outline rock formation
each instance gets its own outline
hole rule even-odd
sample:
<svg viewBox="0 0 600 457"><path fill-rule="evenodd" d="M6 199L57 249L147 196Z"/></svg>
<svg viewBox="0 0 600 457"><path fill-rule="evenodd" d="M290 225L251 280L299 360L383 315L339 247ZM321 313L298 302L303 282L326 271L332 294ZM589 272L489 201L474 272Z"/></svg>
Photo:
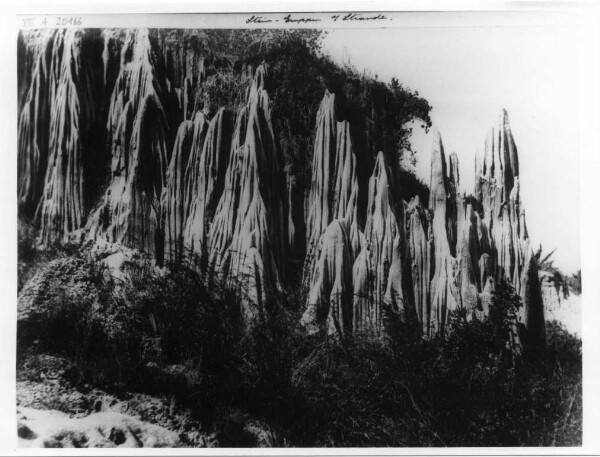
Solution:
<svg viewBox="0 0 600 457"><path fill-rule="evenodd" d="M209 233L208 252L208 272L239 288L247 294L246 318L253 319L266 305L269 293L281 289L283 259L285 251L287 213L285 209L285 185L282 159L270 119L269 97L265 88L269 68L263 64L257 70L248 95L247 103L240 111L237 118L225 180L225 189L219 201Z"/></svg>
<svg viewBox="0 0 600 457"><path fill-rule="evenodd" d="M52 39L41 39L41 43L37 43L37 47L31 50L33 62L31 73L31 77L24 104L20 111L18 125L18 174L19 178L18 189L18 198L19 204L31 207L37 203L42 193L48 155L48 131L50 111L50 72L52 45Z"/></svg>
<svg viewBox="0 0 600 457"><path fill-rule="evenodd" d="M504 280L509 281L522 298L522 307L519 314L519 322L527 328L532 339L539 343L544 341L544 312L536 263L530 243L525 222L525 213L521 205L519 190L519 167L517 151L512 134L507 113L504 109L499 117L498 127L491 130L486 140L483 157L479 157L476 162L475 196L483 208L483 216L482 225L487 227L491 248L490 253L495 263L495 282Z"/></svg>
<svg viewBox="0 0 600 457"><path fill-rule="evenodd" d="M453 281L457 267L457 262L451 251L447 225L447 211L452 202L449 198L448 189L449 185L448 181L445 156L441 138L438 132L434 132L434 136L431 162L430 207L432 214L431 233L433 240L433 256L434 260L433 273L430 285L430 321L427 325L434 333L444 330L449 312L453 311L458 307L457 292Z"/></svg>
<svg viewBox="0 0 600 457"><path fill-rule="evenodd" d="M305 280L311 276L314 264L317 259L316 251L321 237L331 222L337 219L347 219L351 221L349 234L352 246L352 256L356 255L360 245L356 214L357 210L358 188L356 177L356 160L350 133L350 124L346 121L338 121L335 103L335 95L326 91L318 111L312 165L311 184L308 192L306 218L307 256L304 275Z"/></svg>
<svg viewBox="0 0 600 457"><path fill-rule="evenodd" d="M43 242L48 243L65 238L68 233L81 227L85 220L87 207L85 183L86 177L86 166L90 152L86 136L87 131L93 127L99 100L96 93L95 68L90 56L85 51L85 32L66 29L57 32L53 39L49 71L49 95L50 99L49 126L43 124L33 126L23 121L21 130L49 128L48 143L48 156L42 195L37 211L41 226L41 238ZM27 160L30 169L41 169L42 160L38 156L38 160ZM35 117L29 120L44 122L45 118ZM37 182L38 176L30 182ZM39 96L43 98L44 94L40 92Z"/></svg>
<svg viewBox="0 0 600 457"><path fill-rule="evenodd" d="M94 413L84 417L74 417L59 410L45 410L20 407L17 412L20 447L45 448L76 448L121 447L126 448L151 447L177 447L181 445L181 441L176 432L154 424L143 421L135 417L121 413L111 411Z"/></svg>
<svg viewBox="0 0 600 457"><path fill-rule="evenodd" d="M163 260L164 238L161 198L169 164L169 127L161 99L164 92L153 65L150 42L147 32L142 30L129 35L122 49L120 69L111 99L107 123L108 142L112 145L112 162L110 182L98 208L89 220L87 226L93 238L101 236L111 242L142 250L156 256L161 264Z"/></svg>
<svg viewBox="0 0 600 457"><path fill-rule="evenodd" d="M400 197L397 167L389 148L373 156L369 145L389 143L388 139L364 138L366 131L381 134L382 126L366 126L348 108L340 85L329 84L318 109L311 150L298 152L287 136L284 155L271 117L273 81L267 64L230 69L241 89L224 103L214 85L215 57L178 31L169 36L147 30L97 31L67 30L28 33L20 42L18 199L21 212L38 221L41 243L63 242L83 227L89 240L126 246L152 256L160 266L190 262L208 281L240 290L245 299L244 315L250 321L262 315L279 292L296 290L296 280L307 294L302 322L310 331L342 334L385 331L385 313L394 311L407 326L414 326L427 337L444 332L451 312L460 311L467 319L484 317L501 282L509 281L523 300L518 320L532 344L544 342L543 298L520 199L518 154L505 111L475 161L476 184L472 196L461 192L458 157L454 152L447 159L439 132L434 134L431 164L430 195L415 196L407 203ZM301 280L288 270L293 261L304 265Z"/></svg>
<svg viewBox="0 0 600 457"><path fill-rule="evenodd" d="M312 280L308 300L308 306L302 318L302 323L310 333L315 333L324 329L330 334L347 335L352 333L353 317L352 293L353 273L352 267L351 242L349 234L349 225L347 220L334 220L329 226L321 238L318 250L318 258Z"/></svg>
<svg viewBox="0 0 600 457"><path fill-rule="evenodd" d="M196 127L192 151L186 173L186 181L189 188L185 197L191 199L185 203L188 214L184 234L184 241L185 249L200 259L206 260L208 226L212 221L218 203L224 188L225 178L231 147L231 137L233 129L233 120L231 114L222 108L210 122L207 132L203 136L201 127ZM204 143L201 150L200 143Z"/></svg>
<svg viewBox="0 0 600 457"><path fill-rule="evenodd" d="M392 305L404 311L404 295L402 289L402 242L404 235L403 210L397 216L392 203L392 192L383 153L379 153L373 174L369 182L368 205L363 247L354 265L354 328L359 331L368 329L381 330L384 316L384 305Z"/></svg>
<svg viewBox="0 0 600 457"><path fill-rule="evenodd" d="M418 196L412 199L407 208L406 213L408 237L408 251L411 262L410 267L413 289L414 304L416 316L424 334L428 334L430 323L430 284L432 260L432 236L430 232L431 220L429 213L422 206Z"/></svg>
<svg viewBox="0 0 600 457"><path fill-rule="evenodd" d="M348 300L351 292L343 286L351 287L353 298L352 327L344 328L345 333L384 329L382 311L384 307L399 312L404 323L418 322L425 337L444 332L451 312L461 309L467 319L480 318L487 313L497 284L505 280L511 282L524 301L517 321L527 329L528 341L536 344L543 340L544 315L537 272L524 223L524 214L520 208L518 177L512 174L518 169L516 151L508 123L507 114L502 112L500 134L490 133L490 138L498 137L494 146L489 139L487 157L481 163L475 197L459 193L458 157L452 153L448 167L440 133L434 133L432 152L429 209L423 209L419 198L414 198L401 213L395 210L398 201L391 186L383 154L379 154L369 187L365 230L358 235L363 245L353 264L352 281L348 282L347 274L353 251L348 224L351 218L337 218L327 231L333 231L321 241L318 251L318 265L313 271L307 311L302 321L309 329L324 318L316 310L336 309ZM519 336L515 334L515 346L521 345ZM498 162L500 156L505 157L508 165ZM331 308L322 303L327 300L332 302ZM500 200L501 195L510 199L506 202Z"/></svg>
<svg viewBox="0 0 600 457"><path fill-rule="evenodd" d="M190 121L184 121L179 126L166 178L166 186L162 191L161 211L164 227L164 248L165 260L172 262L181 262L183 257L183 233L186 220L186 170L195 134L195 124Z"/></svg>
<svg viewBox="0 0 600 457"><path fill-rule="evenodd" d="M155 94L149 94L143 99L138 113L133 124L130 138L115 138L115 146L112 152L124 158L116 162L126 167L113 169L112 181L98 210L89 223L91 233L96 236L103 236L110 242L122 244L126 246L140 249L155 256L162 262L163 256L164 240L162 220L161 196L166 177L168 160L167 145L167 125L160 101ZM126 104L117 131L127 133L131 115Z"/></svg>

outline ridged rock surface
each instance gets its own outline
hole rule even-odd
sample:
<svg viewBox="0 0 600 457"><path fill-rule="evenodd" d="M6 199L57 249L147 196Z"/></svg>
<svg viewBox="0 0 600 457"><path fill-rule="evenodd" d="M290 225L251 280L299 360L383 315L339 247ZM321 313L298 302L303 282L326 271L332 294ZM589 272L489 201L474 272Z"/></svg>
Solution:
<svg viewBox="0 0 600 457"><path fill-rule="evenodd" d="M31 77L24 104L20 111L18 123L18 174L19 178L18 189L18 200L20 205L31 206L37 204L42 192L48 154L48 131L50 111L50 71L52 47L52 41L48 38L31 50L33 63L31 73Z"/></svg>
<svg viewBox="0 0 600 457"><path fill-rule="evenodd" d="M392 152L371 153L375 140L364 136L367 131L375 135L382 126L365 126L349 108L345 95L331 85L314 111L315 129L306 151L293 150L295 145L277 131L271 119L272 105L282 99L268 95L275 86L267 64L230 69L242 89L223 105L214 93L214 71L223 68L205 48L178 30L167 35L147 30L67 30L29 32L20 37L18 201L20 210L39 225L40 243L62 242L81 232L98 245L109 242L147 253L161 266L190 262L207 281L238 289L245 299L244 313L249 322L267 311L279 292L301 292L307 306L301 320L309 331L342 334L385 331L385 312L396 312L404 323L430 337L445 331L450 313L459 309L468 319L485 317L499 284L509 280L523 300L517 322L527 335L523 341L541 345L544 339L544 311L542 286L528 236L520 194L518 155L506 112L501 113L497 126L490 132L475 165L475 186L472 196L461 192L458 154L446 155L439 132L433 138L429 199L424 195L403 202L399 190L403 188Z"/></svg>
<svg viewBox="0 0 600 457"><path fill-rule="evenodd" d="M161 200L171 153L169 149L169 127L161 99L163 91L152 61L152 50L148 33L142 30L129 34L121 53L120 73L117 78L110 103L107 124L108 141L112 146L112 162L110 182L98 208L87 223L92 238L103 237L108 241L139 249L157 257L160 264L164 258L164 225Z"/></svg>
<svg viewBox="0 0 600 457"><path fill-rule="evenodd" d="M164 227L164 248L165 260L169 262L181 262L183 258L183 232L187 217L186 210L186 188L185 175L195 134L195 124L190 121L185 121L180 124L175 141L166 178L166 186L162 191L161 211Z"/></svg>
<svg viewBox="0 0 600 457"><path fill-rule="evenodd" d="M122 244L129 247L136 248L155 256L162 262L164 249L164 236L161 209L161 197L166 178L168 160L167 127L161 104L156 95L150 93L143 100L134 122L130 139L123 138L124 143L117 144L114 151L123 156L125 167L120 171L113 170L112 182L99 209L90 221L90 232L96 236L103 236L110 242ZM122 114L119 124L125 126L118 131L127 132L131 115L126 108Z"/></svg>
<svg viewBox="0 0 600 457"><path fill-rule="evenodd" d="M404 311L404 295L402 289L402 256L401 252L404 226L403 221L403 211L397 216L392 205L389 179L383 153L379 153L373 174L369 182L369 192L366 224L362 249L354 265L353 272L354 282L354 329L358 331L367 330L381 330L384 317L384 305L393 306Z"/></svg>
<svg viewBox="0 0 600 457"><path fill-rule="evenodd" d="M537 266L530 243L525 222L525 213L520 201L519 168L517 149L513 138L507 113L504 109L499 116L498 126L490 131L485 143L484 154L476 160L476 173L475 196L484 208L483 224L488 230L488 237L491 242L490 254L494 258L496 283L503 280L511 282L521 297L523 305L519 314L519 322L528 329L531 339L537 344L543 343L545 336L544 312Z"/></svg>
<svg viewBox="0 0 600 457"><path fill-rule="evenodd" d="M222 108L211 121L207 131L203 136L203 127L197 127L195 131L193 153L190 157L188 165L186 178L189 189L186 193L188 214L184 234L184 244L186 251L192 254L199 260L206 260L208 228L213 219L216 208L224 188L226 172L231 150L231 137L233 129L233 120L231 114Z"/></svg>
<svg viewBox="0 0 600 457"><path fill-rule="evenodd" d="M65 239L66 235L82 226L86 217L87 206L85 185L87 154L90 154L85 135L94 123L99 101L94 90L96 86L94 68L90 59L84 51L84 32L75 30L66 29L56 32L53 39L49 81L50 110L49 115L48 157L42 196L37 210L41 226L41 238L44 243ZM40 162L32 159L30 168L40 167ZM38 182L37 176L32 182ZM36 128L29 124L29 129ZM22 129L26 128L23 122Z"/></svg>
<svg viewBox="0 0 600 457"><path fill-rule="evenodd" d="M447 220L448 205L452 203L449 199L448 180L445 155L441 137L437 131L434 135L431 164L430 199L430 209L433 215L432 220L433 254L434 262L433 273L430 284L430 321L425 323L427 334L436 333L444 330L449 313L458 307L457 297L458 293L455 287L454 278L457 268L456 258L452 256L447 225Z"/></svg>
<svg viewBox="0 0 600 457"><path fill-rule="evenodd" d="M407 208L406 214L408 237L408 250L411 262L410 267L413 289L414 305L417 318L422 327L422 331L427 334L430 321L430 284L432 261L432 236L430 232L431 220L428 213L422 206L418 196L411 200Z"/></svg>
<svg viewBox="0 0 600 457"><path fill-rule="evenodd" d="M353 317L352 292L353 274L352 267L351 240L349 234L350 227L347 220L335 220L329 226L321 238L318 248L318 258L311 282L307 309L302 317L301 323L307 328L310 333L315 333L325 329L330 334L347 335L352 333Z"/></svg>
<svg viewBox="0 0 600 457"><path fill-rule="evenodd" d="M209 251L208 273L213 274L247 294L246 318L252 319L263 309L271 292L281 289L283 259L285 254L286 237L285 184L282 159L274 134L270 118L269 96L265 88L268 70L266 66L258 67L252 86L249 91L247 103L241 110L237 118L225 180L225 189L219 201L209 233Z"/></svg>
<svg viewBox="0 0 600 457"><path fill-rule="evenodd" d="M360 238L356 214L357 210L358 188L356 176L356 160L350 133L350 124L346 121L337 121L335 95L326 91L317 114L316 132L311 173L311 182L307 200L306 222L307 254L305 269L305 279L311 276L314 264L317 259L316 253L321 237L331 222L337 219L350 219L349 235L351 240L352 256L356 255L360 247Z"/></svg>

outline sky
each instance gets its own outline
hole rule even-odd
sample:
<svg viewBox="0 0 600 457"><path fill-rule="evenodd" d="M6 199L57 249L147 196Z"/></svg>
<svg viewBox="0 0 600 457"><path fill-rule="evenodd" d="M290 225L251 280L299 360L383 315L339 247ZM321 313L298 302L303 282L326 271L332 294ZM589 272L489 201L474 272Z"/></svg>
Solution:
<svg viewBox="0 0 600 457"><path fill-rule="evenodd" d="M496 125L502 107L507 110L513 135L519 153L521 193L530 238L536 248L541 242L544 253L556 248L553 258L557 267L569 274L581 269L580 236L580 179L579 66L578 30L570 26L547 26L427 27L371 29L340 29L329 31L324 41L324 50L338 63L349 62L360 71L366 69L384 82L396 77L404 86L416 91L430 103L432 125L440 132L447 156L454 150L458 155L462 190L472 193L474 180L474 159L476 151L483 148L487 132ZM429 184L432 130L427 134L416 128L412 140L413 149L417 152L416 174Z"/></svg>

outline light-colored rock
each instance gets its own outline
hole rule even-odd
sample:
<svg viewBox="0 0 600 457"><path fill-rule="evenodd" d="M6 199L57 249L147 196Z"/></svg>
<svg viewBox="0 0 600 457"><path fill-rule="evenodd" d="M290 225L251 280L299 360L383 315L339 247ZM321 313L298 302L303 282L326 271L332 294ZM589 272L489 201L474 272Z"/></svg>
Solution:
<svg viewBox="0 0 600 457"><path fill-rule="evenodd" d="M264 308L270 293L281 289L282 266L285 253L287 212L285 208L285 178L283 174L283 160L273 130L270 117L269 97L264 85L268 70L265 64L257 68L255 78L249 91L247 104L242 108L237 118L225 180L225 189L220 199L209 231L208 252L208 272L243 292L246 304L245 315L248 320L254 319Z"/></svg>
<svg viewBox="0 0 600 457"><path fill-rule="evenodd" d="M50 103L50 60L53 42L48 35L43 35L36 40L38 44L32 50L33 67L31 71L32 76L23 106L19 114L18 127L18 200L21 205L35 206L41 197L48 158L48 154Z"/></svg>
<svg viewBox="0 0 600 457"><path fill-rule="evenodd" d="M553 274L546 271L540 271L539 277L541 284L541 289L545 312L545 316L548 321L555 320L565 327L569 332L575 335L581 336L582 321L581 296L576 294L572 291L566 291L560 287L557 287Z"/></svg>
<svg viewBox="0 0 600 457"><path fill-rule="evenodd" d="M186 206L186 169L192 148L195 132L195 124L191 121L185 121L179 126L166 178L166 185L163 189L161 201L161 211L164 227L164 254L166 262L177 263L182 262L184 254L183 245L183 233L188 214Z"/></svg>
<svg viewBox="0 0 600 457"><path fill-rule="evenodd" d="M127 32L121 51L119 73L114 85L107 116L107 133L112 149L112 168L110 183L97 208L91 215L86 226L91 239L103 238L110 243L116 243L151 254L161 264L164 259L164 225L161 200L171 154L168 148L170 127L165 112L164 102L168 101L170 92L159 79L152 57L152 49L148 31L144 29Z"/></svg>
<svg viewBox="0 0 600 457"><path fill-rule="evenodd" d="M71 232L81 227L86 220L87 212L86 190L84 186L86 175L85 171L86 155L84 132L92 125L98 110L98 101L92 89L95 85L95 75L88 56L83 53L84 30L64 29L54 35L50 65L50 116L48 154L48 160L42 196L37 210L40 223L40 235L43 242L47 244L63 240Z"/></svg>
<svg viewBox="0 0 600 457"><path fill-rule="evenodd" d="M99 207L91 217L88 226L91 236L102 237L110 242L122 244L128 247L135 248L152 255L161 263L164 258L164 237L161 198L166 181L168 159L167 144L167 124L162 106L155 94L149 94L144 99L136 116L128 146L121 145L114 149L124 156L127 169L113 175L112 181L103 198ZM122 124L127 125L130 118L126 109L122 114ZM129 127L124 127L122 131L127 132Z"/></svg>
<svg viewBox="0 0 600 457"><path fill-rule="evenodd" d="M306 327L309 333L315 333L325 330L330 334L337 335L347 335L352 333L353 312L352 295L352 283L353 279L351 245L349 234L350 227L347 220L334 220L329 226L321 238L318 250L318 260L312 276L307 308L302 317L301 323Z"/></svg>
<svg viewBox="0 0 600 457"><path fill-rule="evenodd" d="M20 407L17 413L19 441L19 447L44 448L70 448L129 447L133 448L144 447L177 447L181 444L177 433L128 415L112 412L93 413L83 418L73 418L66 414L56 410L42 410Z"/></svg>
<svg viewBox="0 0 600 457"><path fill-rule="evenodd" d="M350 133L350 124L346 121L338 121L335 104L335 94L326 91L317 115L316 132L311 173L311 183L308 192L306 215L306 248L307 256L305 264L304 281L311 277L314 265L317 260L315 253L322 235L331 222L335 219L347 219L351 221L351 239L353 256L357 255L360 247L360 236L356 218L358 191L358 186L356 178L356 160Z"/></svg>
<svg viewBox="0 0 600 457"><path fill-rule="evenodd" d="M479 294L477 284L476 274L474 270L474 266L472 261L473 257L471 253L474 239L472 225L462 234L462 240L460 244L460 250L458 258L458 265L457 272L458 276L457 281L459 289L459 305L467 311L467 318L471 317L475 311L481 309Z"/></svg>
<svg viewBox="0 0 600 457"><path fill-rule="evenodd" d="M386 305L391 305L404 312L405 299L402 287L402 241L404 237L403 211L397 216L392 205L391 187L383 153L379 152L374 170L369 182L368 206L363 246L353 268L354 292L354 327L356 331L374 330L378 332L382 330Z"/></svg>
<svg viewBox="0 0 600 457"><path fill-rule="evenodd" d="M108 114L107 127L110 138L114 138L114 132L120 120L122 107L126 102L131 101L134 112L138 112L143 99L148 95L155 95L161 101L164 91L158 78L152 59L152 51L148 29L138 29L127 34L121 53L120 69L110 101L110 108ZM119 104L119 97L124 101Z"/></svg>
<svg viewBox="0 0 600 457"><path fill-rule="evenodd" d="M193 255L195 260L206 261L207 237L208 229L212 221L218 203L224 189L227 166L229 162L231 147L231 137L233 129L233 120L231 114L227 111L221 108L210 122L208 129L204 135L202 134L203 128L197 127L194 135L194 143L186 171L186 181L189 189L185 197L190 199L186 204L188 215L184 232L184 244L186 252ZM197 113L196 118L204 119L203 115Z"/></svg>
<svg viewBox="0 0 600 457"><path fill-rule="evenodd" d="M509 281L522 298L523 305L519 313L519 323L526 327L532 344L542 344L544 340L544 313L539 280L537 276L537 267L526 229L525 216L520 200L519 169L518 156L506 111L503 109L499 117L498 127L491 130L486 140L483 156L477 159L476 166L475 196L483 207L483 226L488 228L491 247L490 253L495 269L494 275L496 282Z"/></svg>
<svg viewBox="0 0 600 457"><path fill-rule="evenodd" d="M446 171L446 162L441 137L437 131L434 135L431 164L430 208L433 213L432 225L434 269L430 285L431 295L431 313L428 334L443 332L450 312L456 310L458 306L456 289L454 285L454 278L457 266L456 260L451 254L446 221L446 214L448 193L447 192L448 187Z"/></svg>
<svg viewBox="0 0 600 457"><path fill-rule="evenodd" d="M430 231L430 220L427 212L421 205L418 195L412 199L407 208L406 215L408 230L408 249L412 279L414 303L417 318L422 327L423 334L428 334L430 322L430 281L432 270L432 237Z"/></svg>

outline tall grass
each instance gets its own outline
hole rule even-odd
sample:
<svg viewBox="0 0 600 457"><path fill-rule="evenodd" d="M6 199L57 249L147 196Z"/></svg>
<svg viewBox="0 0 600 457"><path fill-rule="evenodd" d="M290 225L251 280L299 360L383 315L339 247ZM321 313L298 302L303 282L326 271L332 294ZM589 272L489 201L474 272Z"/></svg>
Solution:
<svg viewBox="0 0 600 457"><path fill-rule="evenodd" d="M78 256L76 261L85 263L86 281L95 285L97 292L82 298L59 281L45 295L52 297L51 306L44 306L44 312L19 323L19 351L25 351L35 343L36 351L62 354L74 361L69 377L74 385L92 384L113 392L136 391L170 396L178 407L191 410L200 420L204 429L226 433L228 445L244 445L246 435L231 433L231 411L267 422L284 443L291 446L462 446L581 445L581 342L554 323L548 325L547 347L517 355L510 345L514 330L512 317L519 300L510 289L498 295L485 319L468 321L460 311L452 315L447 335L427 340L405 326L393 312L387 315L385 337L307 335L298 323L305 302L301 291L285 295L276 295L249 327L242 317L243 296L236 287L225 287L186 267L158 270L149 264L134 262L124 268L124 276L118 281L111 279L92 256Z"/></svg>

